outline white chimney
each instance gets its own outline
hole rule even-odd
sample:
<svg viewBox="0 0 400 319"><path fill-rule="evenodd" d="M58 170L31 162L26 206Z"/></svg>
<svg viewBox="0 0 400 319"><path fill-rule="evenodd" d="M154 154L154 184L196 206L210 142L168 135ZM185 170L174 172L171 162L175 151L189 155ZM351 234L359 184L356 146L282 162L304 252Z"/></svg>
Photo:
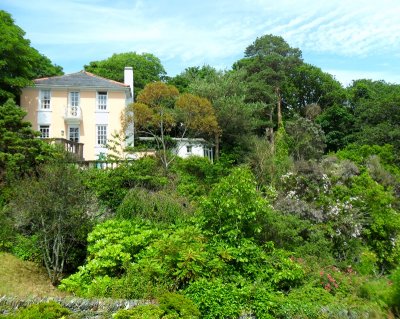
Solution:
<svg viewBox="0 0 400 319"><path fill-rule="evenodd" d="M126 84L130 86L131 95L132 97L132 101L134 101L134 81L133 68L131 67L125 67L124 72L124 84Z"/></svg>

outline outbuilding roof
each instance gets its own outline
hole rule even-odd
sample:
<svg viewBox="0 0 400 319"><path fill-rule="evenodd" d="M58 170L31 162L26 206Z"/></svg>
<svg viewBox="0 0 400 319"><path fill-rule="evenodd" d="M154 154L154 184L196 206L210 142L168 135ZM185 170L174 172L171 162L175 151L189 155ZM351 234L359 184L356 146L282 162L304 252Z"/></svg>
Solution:
<svg viewBox="0 0 400 319"><path fill-rule="evenodd" d="M81 71L75 73L59 76L35 79L34 82L36 87L58 87L81 88L96 88L113 89L117 89L124 90L129 89L129 85L101 77L85 71Z"/></svg>

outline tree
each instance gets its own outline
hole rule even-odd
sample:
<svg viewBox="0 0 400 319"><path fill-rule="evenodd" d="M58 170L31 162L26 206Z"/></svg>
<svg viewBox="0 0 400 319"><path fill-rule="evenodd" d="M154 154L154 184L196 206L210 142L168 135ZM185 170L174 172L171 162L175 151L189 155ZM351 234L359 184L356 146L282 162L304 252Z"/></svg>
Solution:
<svg viewBox="0 0 400 319"><path fill-rule="evenodd" d="M81 251L85 246L86 236L89 230L91 215L94 211L95 207L91 196L83 185L81 172L71 164L61 162L44 165L39 170L39 177L26 178L18 183L14 190L14 195L7 208L14 218L16 226L22 233L29 236L35 234L38 238L38 244L42 255L42 259L52 283L57 284L67 266L78 266L82 259L77 257L83 255Z"/></svg>
<svg viewBox="0 0 400 319"><path fill-rule="evenodd" d="M185 92L190 91L188 88L191 83L197 80L207 79L212 77L218 74L216 69L208 65L205 65L201 67L189 67L179 74L174 77L167 79L167 83L173 85L178 88L181 93Z"/></svg>
<svg viewBox="0 0 400 319"><path fill-rule="evenodd" d="M354 123L355 119L352 111L348 106L335 104L329 107L316 118L316 122L321 125L321 127L325 134L327 147L327 151L337 151L345 147L349 142L350 136L354 129Z"/></svg>
<svg viewBox="0 0 400 319"><path fill-rule="evenodd" d="M261 232L263 217L269 208L267 201L261 196L256 187L256 182L250 170L245 167L238 167L232 171L230 175L221 179L219 183L215 185L209 196L201 201L200 210L204 223L203 228L212 236L217 236L225 240L233 243L242 238L253 238Z"/></svg>
<svg viewBox="0 0 400 319"><path fill-rule="evenodd" d="M23 120L26 114L26 112L16 105L12 99L9 99L4 105L0 105L0 187L15 177L20 177L32 170L39 164L53 156L54 150L51 146L38 138L38 133L33 130L30 123Z"/></svg>
<svg viewBox="0 0 400 319"><path fill-rule="evenodd" d="M289 146L290 152L295 161L301 160L320 159L324 153L325 143L325 136L319 124L317 124L308 119L301 117L297 115L291 120L286 122L286 130L289 136Z"/></svg>
<svg viewBox="0 0 400 319"><path fill-rule="evenodd" d="M292 74L294 69L302 63L301 52L299 49L290 47L282 37L271 35L265 35L258 38L249 46L245 49L245 57L234 64L234 69L242 69L246 70L245 82L247 81L249 88L248 99L253 102L264 102L266 115L272 124L273 120L275 106L277 107L278 127L282 122L282 89ZM272 140L272 127L268 127L267 132Z"/></svg>
<svg viewBox="0 0 400 319"><path fill-rule="evenodd" d="M135 96L149 83L162 80L166 73L159 59L151 53L145 53L139 54L135 52L114 54L110 57L104 60L90 62L89 65L85 65L84 69L97 75L120 82L124 82L124 69L127 65L133 67L134 73L134 88Z"/></svg>
<svg viewBox="0 0 400 319"><path fill-rule="evenodd" d="M138 95L137 102L130 105L125 112L123 119L123 126L127 127L133 123L135 128L138 132L152 138L155 142L162 163L165 170L167 170L170 163L174 160L175 156L168 158L168 143L171 135L181 139L187 136L198 136L202 134L210 135L214 136L219 133L219 127L211 103L206 99L187 93L180 96L176 87L160 82L155 82L147 85Z"/></svg>
<svg viewBox="0 0 400 319"><path fill-rule="evenodd" d="M388 143L393 145L399 155L400 148L400 85L396 84L389 84L383 81L357 80L348 88L350 98L349 103L354 115L354 131L349 138L351 141L360 145L367 144L372 144L383 145Z"/></svg>
<svg viewBox="0 0 400 319"><path fill-rule="evenodd" d="M293 70L293 74L288 80L283 89L283 104L288 111L294 112L300 115L305 116L307 105L317 104L323 110L336 104L340 105L344 103L346 99L346 93L339 82L331 75L322 71L321 69L312 65L306 63L302 63Z"/></svg>
<svg viewBox="0 0 400 319"><path fill-rule="evenodd" d="M61 66L53 65L49 59L30 46L30 41L24 38L25 32L15 24L10 14L0 9L0 29L2 30L0 34L0 104L4 103L9 98L15 98L20 94L20 89L31 84L31 80L38 77L58 75L62 74Z"/></svg>
<svg viewBox="0 0 400 319"><path fill-rule="evenodd" d="M246 83L243 82L243 71L232 71L228 72L218 72L210 73L206 76L193 79L186 90L192 93L201 96L210 100L215 110L216 115L221 131L220 141L221 145L221 152L233 155L240 161L250 149L250 142L251 136L255 134L259 126L264 125L263 121L259 118L258 113L262 106L258 103L249 103L245 101L246 95Z"/></svg>

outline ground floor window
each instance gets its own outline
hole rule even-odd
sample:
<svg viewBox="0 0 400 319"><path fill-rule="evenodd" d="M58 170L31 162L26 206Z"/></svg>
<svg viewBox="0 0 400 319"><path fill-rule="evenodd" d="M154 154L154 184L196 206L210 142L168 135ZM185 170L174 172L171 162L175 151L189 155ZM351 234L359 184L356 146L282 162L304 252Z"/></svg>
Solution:
<svg viewBox="0 0 400 319"><path fill-rule="evenodd" d="M79 127L75 126L70 126L69 129L68 133L69 133L68 139L73 142L75 142L79 143L80 136Z"/></svg>
<svg viewBox="0 0 400 319"><path fill-rule="evenodd" d="M107 125L97 125L96 128L96 145L101 146L102 146L106 145L107 141Z"/></svg>
<svg viewBox="0 0 400 319"><path fill-rule="evenodd" d="M40 125L39 129L40 133L40 138L49 138L50 136L49 132L50 128L50 126L48 125Z"/></svg>

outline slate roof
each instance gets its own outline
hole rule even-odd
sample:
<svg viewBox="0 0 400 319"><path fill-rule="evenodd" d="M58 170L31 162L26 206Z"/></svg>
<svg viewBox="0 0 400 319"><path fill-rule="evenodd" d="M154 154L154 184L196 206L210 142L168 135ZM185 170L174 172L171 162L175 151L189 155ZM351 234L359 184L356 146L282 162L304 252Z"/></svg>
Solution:
<svg viewBox="0 0 400 319"><path fill-rule="evenodd" d="M45 78L34 79L35 86L42 87L59 87L82 88L94 88L113 89L117 89L124 90L129 89L129 85L111 80L103 78L88 72L84 71L74 73L60 76L49 77Z"/></svg>

